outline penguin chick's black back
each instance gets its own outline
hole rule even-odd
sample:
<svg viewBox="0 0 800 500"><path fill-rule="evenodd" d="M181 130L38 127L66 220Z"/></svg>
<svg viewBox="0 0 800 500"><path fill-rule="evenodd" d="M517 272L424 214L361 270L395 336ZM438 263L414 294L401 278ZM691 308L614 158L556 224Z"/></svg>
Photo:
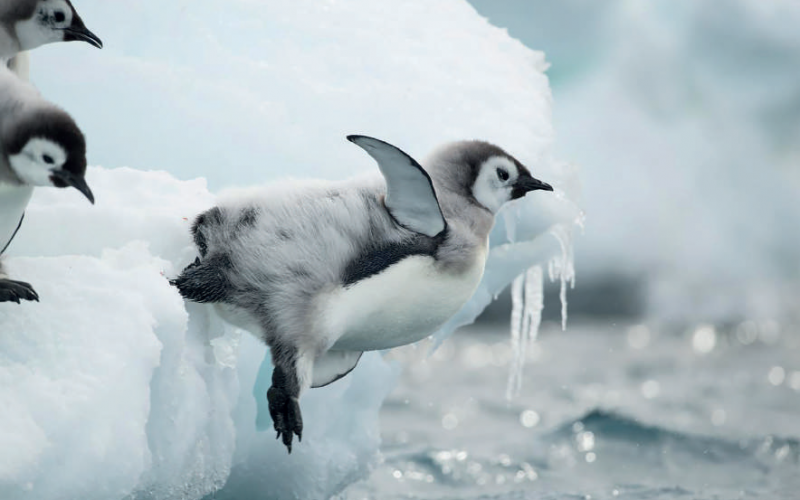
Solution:
<svg viewBox="0 0 800 500"><path fill-rule="evenodd" d="M299 190L285 198L276 199L266 196L244 206L214 207L199 215L192 225L192 237L201 257L171 282L186 299L198 302L221 302L243 304L256 289L259 303L279 289L283 295L292 296L286 301L302 300L325 284L334 283L348 285L374 274L408 256L418 254L433 255L443 238L428 238L397 226L383 207L381 191L369 185L341 191L337 186ZM259 254L270 253L269 262L265 262ZM314 242L324 242L322 247Z"/></svg>

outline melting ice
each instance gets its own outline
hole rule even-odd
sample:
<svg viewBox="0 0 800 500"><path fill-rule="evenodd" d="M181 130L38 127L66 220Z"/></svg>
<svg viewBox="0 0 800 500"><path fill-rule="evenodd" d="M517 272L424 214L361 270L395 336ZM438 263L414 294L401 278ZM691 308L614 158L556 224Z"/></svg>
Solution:
<svg viewBox="0 0 800 500"><path fill-rule="evenodd" d="M544 281L542 265L538 263L514 279L511 286L512 309L511 316L511 341L513 356L506 395L510 399L521 391L524 365L529 344L536 340L541 320L541 313L544 306ZM575 275L573 242L574 226L582 224L582 213L578 218L553 225L549 232L558 242L560 253L556 253L547 261L548 275L551 281L560 281L560 292L562 329L566 330L567 320L567 288L575 286ZM512 217L506 217L506 229L509 239L513 242L516 235L516 228ZM519 212L513 215L520 216Z"/></svg>

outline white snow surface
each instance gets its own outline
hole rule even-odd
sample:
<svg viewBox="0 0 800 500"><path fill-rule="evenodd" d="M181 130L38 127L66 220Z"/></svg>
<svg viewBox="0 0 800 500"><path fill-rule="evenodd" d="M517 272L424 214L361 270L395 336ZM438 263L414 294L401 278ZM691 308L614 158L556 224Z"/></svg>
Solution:
<svg viewBox="0 0 800 500"><path fill-rule="evenodd" d="M90 163L128 167L90 169L87 176L98 202L92 207L75 191L37 189L21 230L5 261L11 276L33 283L42 302L0 306L0 499L127 499L328 498L368 474L379 455L378 409L393 385L397 369L386 364L379 353L366 354L351 376L303 396L304 438L289 457L270 429L265 396L271 370L265 346L251 336L225 324L206 306L184 303L167 281L196 257L188 230L194 216L214 204L215 192L224 186L264 183L283 177L337 179L377 168L367 156L344 140L347 133L365 133L389 140L420 159L439 144L453 139L480 138L501 144L557 190L515 202L495 229L485 278L474 298L438 335L442 339L460 324L471 322L502 288L533 265L556 267L558 276L571 281L571 233L580 217L576 170L552 158L551 100L543 54L529 50L478 16L464 0L293 2L234 0L117 2L78 0L76 4L88 26L105 40L104 51L68 44L50 46L32 53L32 79L46 96L72 113L87 135Z"/></svg>
<svg viewBox="0 0 800 500"><path fill-rule="evenodd" d="M92 164L165 169L185 180L205 176L213 189L230 185L258 183L285 174L340 178L358 172L368 165L363 152L343 139L349 134L362 133L387 140L419 158L446 141L479 138L499 143L531 164L541 176L551 173L541 165L553 138L545 58L482 19L465 0L421 1L349 1L159 0L121 1L79 0L75 3L87 25L105 41L103 51L84 44L51 44L32 53L31 78L45 96L71 112L86 134Z"/></svg>

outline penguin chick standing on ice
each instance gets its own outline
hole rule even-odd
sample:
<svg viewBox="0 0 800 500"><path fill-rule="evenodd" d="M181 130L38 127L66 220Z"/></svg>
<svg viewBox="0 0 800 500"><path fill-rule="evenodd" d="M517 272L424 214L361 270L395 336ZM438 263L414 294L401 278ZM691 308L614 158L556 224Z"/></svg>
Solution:
<svg viewBox="0 0 800 500"><path fill-rule="evenodd" d="M87 28L69 0L1 0L0 5L0 58L6 63L21 51L30 50L48 43L67 41L83 41L102 49L102 41Z"/></svg>
<svg viewBox="0 0 800 500"><path fill-rule="evenodd" d="M224 203L198 216L193 227L193 236L201 256L172 282L186 299L213 304L224 319L261 337L270 347L275 368L267 397L276 432L291 453L293 434L302 437L302 419L297 399L305 389L330 384L352 371L364 351L381 350L415 342L432 334L466 303L481 280L487 255L488 237L498 210L506 203L534 190L552 190L551 186L534 178L520 162L497 146L481 141L457 142L442 149L423 167L400 149L382 141L364 136L351 136L347 138L375 158L386 182L359 181L318 186L276 197L252 194Z"/></svg>
<svg viewBox="0 0 800 500"><path fill-rule="evenodd" d="M0 66L0 256L6 250L22 223L24 211L36 186L74 187L94 203L94 197L84 178L86 167L86 148L83 134L68 114L42 98L31 85L19 79L6 66ZM8 279L0 266L0 302L27 300L38 300L38 296L30 284Z"/></svg>

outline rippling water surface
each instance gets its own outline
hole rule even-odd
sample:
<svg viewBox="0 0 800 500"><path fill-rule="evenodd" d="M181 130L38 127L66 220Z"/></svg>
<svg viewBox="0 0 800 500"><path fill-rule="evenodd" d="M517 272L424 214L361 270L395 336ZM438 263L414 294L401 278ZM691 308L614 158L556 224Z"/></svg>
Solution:
<svg viewBox="0 0 800 500"><path fill-rule="evenodd" d="M510 402L504 398L511 354L507 334L486 328L459 332L429 359L425 347L407 348L391 355L406 365L402 381L382 409L383 461L366 482L352 486L341 498L349 500L372 499L736 499L741 498L800 499L800 337L796 329L768 322L716 327L701 324L682 331L667 331L640 325L612 325L601 327L574 324L563 334L553 325L544 324L539 341L530 349L521 395Z"/></svg>

